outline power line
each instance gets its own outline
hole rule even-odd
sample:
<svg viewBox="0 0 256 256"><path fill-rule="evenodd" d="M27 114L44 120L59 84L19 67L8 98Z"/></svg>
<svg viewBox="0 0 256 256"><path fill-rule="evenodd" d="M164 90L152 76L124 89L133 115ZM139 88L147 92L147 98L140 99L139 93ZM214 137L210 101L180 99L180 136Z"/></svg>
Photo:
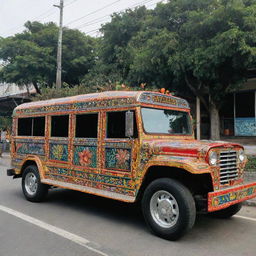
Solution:
<svg viewBox="0 0 256 256"><path fill-rule="evenodd" d="M56 10L52 8L50 8L48 9L40 14L40 15L34 17L29 20L43 20L51 16L56 13ZM22 25L18 25L11 28L3 32L5 33L10 32L16 29L22 28L24 25L24 24ZM73 4L77 1L79 0L74 0L72 2L68 3L67 3L65 7L66 7ZM72 0L68 0L70 1Z"/></svg>
<svg viewBox="0 0 256 256"><path fill-rule="evenodd" d="M79 0L73 0L73 1L65 5L64 7L67 7L73 4Z"/></svg>
<svg viewBox="0 0 256 256"><path fill-rule="evenodd" d="M109 19L110 15L106 15L104 16L103 16L99 18L92 20L82 24L77 27L74 28L78 29L82 27L96 24L100 22L108 20L105 18L108 17Z"/></svg>
<svg viewBox="0 0 256 256"><path fill-rule="evenodd" d="M97 23L102 22L106 20L107 22L107 19L102 19L105 17L110 17L111 15L112 14L103 16L100 18L95 19L82 24L77 27L74 28L79 29L80 29L86 26L97 24ZM121 12L125 10L135 8L144 4L150 3L151 2L156 0L145 0L139 3L134 4L131 6L118 11L119 12ZM157 1L157 2L152 4L152 5L149 6L151 6L162 1ZM85 33L87 33L86 31ZM93 22L94 21L96 22Z"/></svg>
<svg viewBox="0 0 256 256"><path fill-rule="evenodd" d="M38 16L35 17L30 19L30 20L34 20L38 19L43 16L49 13L49 11L52 11L52 7L51 9L49 9ZM18 25L11 28L5 31L4 33L13 31L13 30L21 28L25 25L24 24L22 25Z"/></svg>
<svg viewBox="0 0 256 256"><path fill-rule="evenodd" d="M46 16L38 20L43 20L55 14L56 12L56 10L51 10L53 11ZM38 19L38 18L37 17L37 19Z"/></svg>
<svg viewBox="0 0 256 256"><path fill-rule="evenodd" d="M32 18L29 20L39 20L39 18L44 19L50 16L54 13L56 12L51 10L53 9L51 8L48 9L39 15ZM22 25L18 25L11 28L5 31L4 33L13 31L13 30L21 28L25 25L24 24ZM51 14L48 14L49 13ZM46 15L48 16L45 16ZM43 17L44 16L46 17ZM44 18L41 18L42 17Z"/></svg>
<svg viewBox="0 0 256 256"><path fill-rule="evenodd" d="M69 25L84 18L96 13L102 10L115 4L118 2L122 1L120 0L116 0L118 1L115 1L98 9L83 16L74 20L69 22L70 23L65 24L65 26Z"/></svg>
<svg viewBox="0 0 256 256"><path fill-rule="evenodd" d="M87 32L84 33L89 34L90 33L99 31L99 29L95 29Z"/></svg>
<svg viewBox="0 0 256 256"><path fill-rule="evenodd" d="M91 34L90 36L96 35L97 33L101 33L100 30L101 29L95 29L87 32L83 32L88 35ZM162 1L158 1L146 7L154 6L153 5L166 1L164 0L160 0ZM134 5L128 8L126 8L120 11L120 12L124 10L134 8L138 6L140 6L140 4L138 5L134 6L136 5ZM148 3L153 1L155 0L145 0L147 1L142 1ZM109 15L105 15L108 16L109 18Z"/></svg>

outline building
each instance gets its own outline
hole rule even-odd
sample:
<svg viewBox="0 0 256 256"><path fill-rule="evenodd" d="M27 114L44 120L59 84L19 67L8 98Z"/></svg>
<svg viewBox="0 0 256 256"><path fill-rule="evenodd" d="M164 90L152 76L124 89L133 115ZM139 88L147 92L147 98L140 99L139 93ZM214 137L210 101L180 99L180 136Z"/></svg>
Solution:
<svg viewBox="0 0 256 256"><path fill-rule="evenodd" d="M30 96L34 94L35 94L35 90L33 86L34 85L24 86L19 86L15 84L4 83L0 83L0 116L11 116L13 109L17 106L25 102L27 102L31 101Z"/></svg>

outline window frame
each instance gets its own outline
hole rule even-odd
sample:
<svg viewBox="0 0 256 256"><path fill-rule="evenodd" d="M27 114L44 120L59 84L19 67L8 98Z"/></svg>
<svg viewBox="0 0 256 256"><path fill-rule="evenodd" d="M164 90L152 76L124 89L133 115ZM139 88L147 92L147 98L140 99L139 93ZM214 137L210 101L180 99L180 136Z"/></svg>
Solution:
<svg viewBox="0 0 256 256"><path fill-rule="evenodd" d="M16 136L19 137L46 137L46 129L47 119L46 115L42 115L44 116L34 116L22 117L18 117L17 119L17 123ZM31 119L31 134L29 135L20 135L19 132L19 120L21 120L22 119ZM43 135L34 135L34 122L35 118L44 118L44 122Z"/></svg>
<svg viewBox="0 0 256 256"><path fill-rule="evenodd" d="M135 129L136 127L137 133L137 137L133 137L132 140L138 139L139 137L140 132L139 134L138 118L137 109L135 108L126 108L126 109L119 110L121 109L115 110L106 110L105 113L106 118L105 123L105 132L104 136L105 140L115 140L113 141L120 140L131 140L131 139L127 137L119 138L110 138L107 136L108 128L108 113L125 112L129 111L133 111L134 113ZM135 133L135 130L134 131Z"/></svg>

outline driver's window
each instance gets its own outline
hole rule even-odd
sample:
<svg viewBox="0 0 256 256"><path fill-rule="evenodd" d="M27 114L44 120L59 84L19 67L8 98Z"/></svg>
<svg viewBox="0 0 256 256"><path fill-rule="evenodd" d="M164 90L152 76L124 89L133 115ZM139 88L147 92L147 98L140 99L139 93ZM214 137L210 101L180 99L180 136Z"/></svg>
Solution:
<svg viewBox="0 0 256 256"><path fill-rule="evenodd" d="M107 115L107 138L127 138L125 135L125 125L126 115L126 111L122 111L120 112L108 112ZM136 124L135 111L133 111L134 113L134 136L132 137L136 138L138 137L137 128Z"/></svg>

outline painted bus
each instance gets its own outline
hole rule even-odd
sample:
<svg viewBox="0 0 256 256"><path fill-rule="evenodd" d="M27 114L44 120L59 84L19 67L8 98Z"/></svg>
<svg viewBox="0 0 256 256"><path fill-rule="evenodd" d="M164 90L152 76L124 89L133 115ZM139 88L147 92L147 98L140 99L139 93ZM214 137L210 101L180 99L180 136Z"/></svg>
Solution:
<svg viewBox="0 0 256 256"><path fill-rule="evenodd" d="M11 147L12 167L7 170L7 175L22 179L22 191L28 201L37 202L44 199L49 189L56 187L64 188L131 203L140 202L145 222L153 233L165 239L174 240L178 239L193 227L197 212L207 213L224 218L230 217L240 211L242 201L252 198L256 196L256 183L245 184L243 179L244 171L247 160L242 146L238 144L215 141L201 141L195 140L191 123L190 107L186 100L170 95L155 92L143 91L112 91L22 104L14 109Z"/></svg>

